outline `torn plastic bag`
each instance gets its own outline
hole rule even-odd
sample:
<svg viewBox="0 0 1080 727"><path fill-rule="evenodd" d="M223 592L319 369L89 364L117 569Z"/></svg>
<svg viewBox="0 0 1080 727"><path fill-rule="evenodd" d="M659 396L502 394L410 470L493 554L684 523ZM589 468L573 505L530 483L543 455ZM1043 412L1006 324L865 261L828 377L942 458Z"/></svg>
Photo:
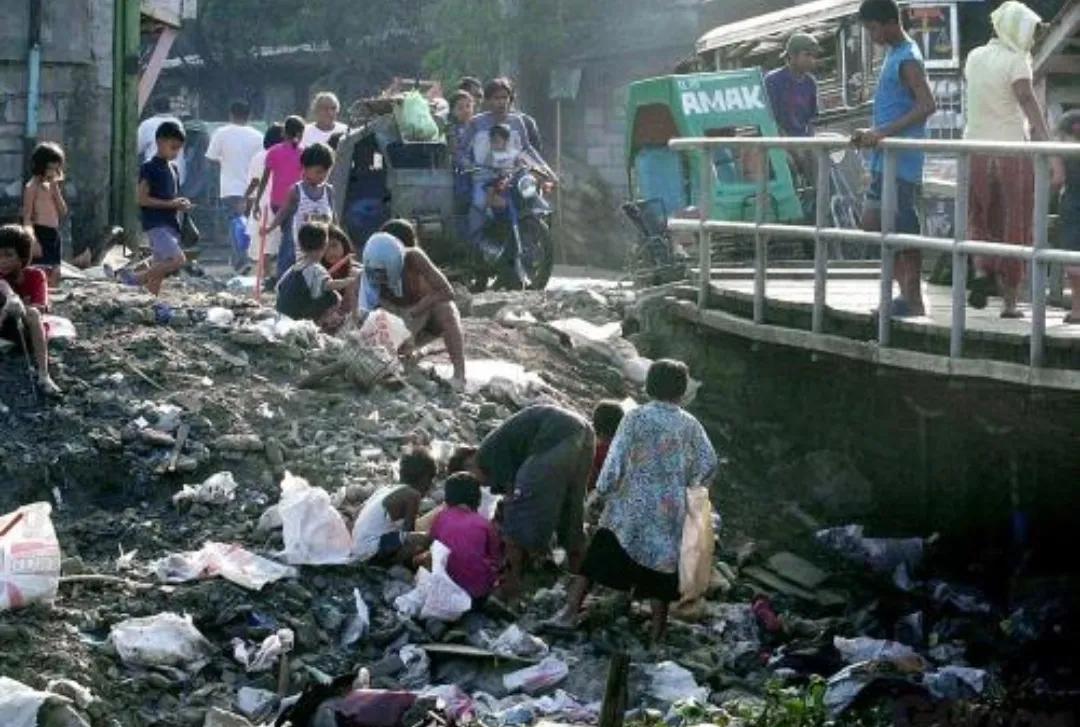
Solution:
<svg viewBox="0 0 1080 727"><path fill-rule="evenodd" d="M708 488L698 486L687 489L687 508L683 529L679 565L679 587L682 602L691 602L704 596L710 585L715 544L715 535L713 529L712 506L710 501Z"/></svg>
<svg viewBox="0 0 1080 727"><path fill-rule="evenodd" d="M213 645L197 630L189 616L182 616L169 611L151 617L128 619L113 626L109 638L123 662L129 666L148 667L176 667L195 673L204 666L215 650Z"/></svg>
<svg viewBox="0 0 1080 727"><path fill-rule="evenodd" d="M405 667L405 672L397 676L397 686L412 690L421 689L429 685L431 677L430 671L431 661L427 653L420 647L413 644L408 644L401 648L398 656Z"/></svg>
<svg viewBox="0 0 1080 727"><path fill-rule="evenodd" d="M514 623L508 627L495 639L482 632L482 636L486 641L486 648L498 655L509 657L517 657L529 659L546 657L549 652L549 647L543 640L524 631Z"/></svg>
<svg viewBox="0 0 1080 727"><path fill-rule="evenodd" d="M320 488L311 486L307 481L286 472L281 487L282 492L279 508L283 529L284 555L288 563L299 565L343 564L351 561L352 539L343 518L331 505L329 493Z"/></svg>
<svg viewBox="0 0 1080 727"><path fill-rule="evenodd" d="M832 643L847 663L872 662L886 662L903 672L921 672L927 669L927 662L909 646L893 641L882 640L865 637L858 637L851 639L835 636Z"/></svg>
<svg viewBox="0 0 1080 727"><path fill-rule="evenodd" d="M368 314L360 328L359 337L366 345L373 347L381 347L390 353L396 355L398 351L411 337L411 333L402 319L382 309L378 309Z"/></svg>
<svg viewBox="0 0 1080 727"><path fill-rule="evenodd" d="M0 725L7 727L36 727L40 724L44 727L89 727L89 723L73 709L71 700L64 696L50 692L42 692L7 677L0 676Z"/></svg>
<svg viewBox="0 0 1080 727"><path fill-rule="evenodd" d="M645 667L644 671L650 682L647 690L649 696L666 704L674 703L691 698L703 703L708 701L709 689L704 687L699 687L690 671L671 661L666 661L650 667Z"/></svg>
<svg viewBox="0 0 1080 727"><path fill-rule="evenodd" d="M248 673L255 673L269 671L282 656L291 652L295 644L294 632L290 629L282 629L266 638L253 654L251 647L240 638L234 638L232 642L233 648L233 655L236 661L243 666Z"/></svg>
<svg viewBox="0 0 1080 727"><path fill-rule="evenodd" d="M207 579L219 576L242 587L257 591L262 589L267 584L286 578L295 578L299 575L296 569L254 554L238 545L211 542L205 544L201 550L170 555L155 562L153 567L159 579L166 583L180 583L194 580Z"/></svg>
<svg viewBox="0 0 1080 727"><path fill-rule="evenodd" d="M549 656L536 665L504 675L503 680L503 686L509 693L520 691L530 694L536 694L547 690L562 682L569 675L569 668L566 663L554 656Z"/></svg>
<svg viewBox="0 0 1080 727"><path fill-rule="evenodd" d="M367 634L370 626L370 611L359 590L354 588L353 594L357 613L352 616L343 634L340 642L342 647L348 647L357 642Z"/></svg>
<svg viewBox="0 0 1080 727"><path fill-rule="evenodd" d="M34 602L53 602L58 589L61 566L61 552L51 519L51 506L44 501L24 506L15 511L0 517L0 612L10 609L21 608Z"/></svg>

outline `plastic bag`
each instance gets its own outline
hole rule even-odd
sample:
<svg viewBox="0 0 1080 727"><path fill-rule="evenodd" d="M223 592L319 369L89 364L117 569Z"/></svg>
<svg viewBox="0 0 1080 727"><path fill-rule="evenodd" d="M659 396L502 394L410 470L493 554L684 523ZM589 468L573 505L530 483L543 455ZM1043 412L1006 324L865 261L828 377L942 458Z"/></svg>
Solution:
<svg viewBox="0 0 1080 727"><path fill-rule="evenodd" d="M223 505L233 500L238 486L232 473L227 471L217 473L209 477L202 483L198 485L184 485L183 489L172 497L174 504L178 504L185 501L207 504Z"/></svg>
<svg viewBox="0 0 1080 727"><path fill-rule="evenodd" d="M367 345L374 347L381 347L396 355L398 351L411 337L411 333L402 319L384 310L380 309L371 312L366 318L360 330L360 339Z"/></svg>
<svg viewBox="0 0 1080 727"><path fill-rule="evenodd" d="M880 640L867 637L858 637L851 639L835 636L833 640L834 647L840 652L842 658L850 664L869 661L889 663L904 672L923 672L927 667L926 661L910 647L894 641Z"/></svg>
<svg viewBox="0 0 1080 727"><path fill-rule="evenodd" d="M233 638L234 657L238 663L245 667L246 672L255 673L269 671L280 657L291 652L295 644L294 632L286 627L267 637L253 654L246 642L239 638Z"/></svg>
<svg viewBox="0 0 1080 727"><path fill-rule="evenodd" d="M258 261L260 244L263 244L261 240L261 221L253 217L247 217L246 224L247 233L250 239L250 243L247 250L248 259L254 263ZM263 254L269 256L276 256L279 250L281 241L281 228L279 227L270 232L266 237ZM268 223L272 218L265 215L272 215L267 206L263 214Z"/></svg>
<svg viewBox="0 0 1080 727"><path fill-rule="evenodd" d="M214 647L194 626L190 617L166 612L151 617L128 619L113 626L109 638L123 662L131 666L152 667L162 666L186 668L194 672L206 664L209 656L215 651Z"/></svg>
<svg viewBox="0 0 1080 727"><path fill-rule="evenodd" d="M50 602L55 599L59 584L61 552L51 519L51 506L43 501L24 506L0 518L0 612L10 609L20 608L35 602Z"/></svg>
<svg viewBox="0 0 1080 727"><path fill-rule="evenodd" d="M705 595L710 585L715 544L712 511L708 488L698 486L687 489L687 507L682 536L679 565L679 579L680 593L683 602L693 601Z"/></svg>
<svg viewBox="0 0 1080 727"><path fill-rule="evenodd" d="M472 608L472 600L468 593L455 583L446 572L446 566L451 551L443 544L437 541L432 544L432 572L422 568L418 571L415 589L395 599L395 607L401 615L411 618L417 617L445 622L452 622L457 620Z"/></svg>
<svg viewBox="0 0 1080 727"><path fill-rule="evenodd" d="M341 515L331 506L329 493L320 488L313 487L305 480L286 472L281 486L282 492L278 510L282 521L285 559L288 563L312 565L348 563L351 559L352 541L349 531Z"/></svg>
<svg viewBox="0 0 1080 727"><path fill-rule="evenodd" d="M431 113L428 102L417 90L406 93L401 104L395 107L395 118L400 133L404 141L418 142L433 141L439 137L439 129Z"/></svg>
<svg viewBox="0 0 1080 727"><path fill-rule="evenodd" d="M650 683L647 691L649 696L664 703L672 703L692 698L703 703L707 701L709 694L708 688L699 687L690 671L671 661L666 661L645 669L645 673L649 677Z"/></svg>
<svg viewBox="0 0 1080 727"><path fill-rule="evenodd" d="M536 665L507 674L503 678L503 685L508 692L522 691L532 695L555 686L565 679L569 673L568 665L556 657L550 656Z"/></svg>
<svg viewBox="0 0 1080 727"><path fill-rule="evenodd" d="M59 695L36 690L22 683L0 675L0 723L6 727L35 727L39 724L38 717L41 708L47 704L64 705L70 704L70 700Z"/></svg>
<svg viewBox="0 0 1080 727"><path fill-rule="evenodd" d="M259 591L267 584L285 578L295 578L298 574L296 569L254 554L238 545L209 542L201 550L170 555L155 562L153 567L159 579L166 583L178 583L220 576L231 582L251 590Z"/></svg>
<svg viewBox="0 0 1080 727"><path fill-rule="evenodd" d="M248 233L247 221L243 216L237 215L230 220L230 235L234 256L234 260L238 261L244 259L248 254L252 239L257 239L257 234L254 238Z"/></svg>
<svg viewBox="0 0 1080 727"><path fill-rule="evenodd" d="M341 647L347 647L359 641L368 631L370 627L370 610L358 589L354 588L353 592L356 606L357 613L352 617L341 638Z"/></svg>
<svg viewBox="0 0 1080 727"><path fill-rule="evenodd" d="M512 624L496 638L487 637L486 633L481 636L487 638L486 648L496 654L507 657L536 658L548 656L549 647L543 640L524 631L517 624Z"/></svg>

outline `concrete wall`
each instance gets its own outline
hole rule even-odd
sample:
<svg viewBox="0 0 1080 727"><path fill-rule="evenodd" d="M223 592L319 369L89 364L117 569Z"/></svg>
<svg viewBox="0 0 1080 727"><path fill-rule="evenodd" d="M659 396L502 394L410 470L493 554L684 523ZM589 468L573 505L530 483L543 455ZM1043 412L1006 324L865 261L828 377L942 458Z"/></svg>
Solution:
<svg viewBox="0 0 1080 727"><path fill-rule="evenodd" d="M72 229L77 245L85 236L96 235L108 221L109 157L111 138L113 3L100 0L50 0L43 4L43 55L39 139L59 142L68 155L68 194L72 204ZM5 215L17 213L23 180L23 148L27 103L26 45L29 23L27 0L0 0L0 15L5 19L0 28L0 207Z"/></svg>

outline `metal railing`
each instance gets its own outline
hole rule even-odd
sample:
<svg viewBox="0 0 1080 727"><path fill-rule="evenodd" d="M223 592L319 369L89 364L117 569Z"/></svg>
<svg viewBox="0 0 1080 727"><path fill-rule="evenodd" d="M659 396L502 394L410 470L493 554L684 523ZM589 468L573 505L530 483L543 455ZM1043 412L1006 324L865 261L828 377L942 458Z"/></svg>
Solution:
<svg viewBox="0 0 1080 727"><path fill-rule="evenodd" d="M879 144L883 154L883 180L880 233L827 226L829 191L829 151L851 148L851 141L840 138L677 138L668 143L673 150L698 152L701 161L699 219L670 219L671 230L698 233L700 242L699 310L707 307L712 271L711 233L749 233L754 239L753 323L764 323L768 250L771 235L815 241L812 332L824 333L829 241L844 241L881 245L882 252L877 345L888 348L890 340L894 254L909 249L952 253L950 358L961 359L966 319L967 260L969 255L1017 259L1031 263L1031 307L1030 366L1041 367L1044 363L1048 266L1053 263L1080 267L1080 253L1047 248L1050 186L1049 158L1054 157L1080 157L1080 144L1044 142L1015 143L984 141L921 140L890 138ZM717 148L812 150L816 158L816 217L814 226L765 222L770 177L769 154L762 154L766 164L757 185L755 222L710 220L715 180L708 149ZM966 239L970 181L970 161L972 155L1033 157L1035 185L1032 246ZM896 152L914 150L957 157L954 239L893 233L897 206Z"/></svg>

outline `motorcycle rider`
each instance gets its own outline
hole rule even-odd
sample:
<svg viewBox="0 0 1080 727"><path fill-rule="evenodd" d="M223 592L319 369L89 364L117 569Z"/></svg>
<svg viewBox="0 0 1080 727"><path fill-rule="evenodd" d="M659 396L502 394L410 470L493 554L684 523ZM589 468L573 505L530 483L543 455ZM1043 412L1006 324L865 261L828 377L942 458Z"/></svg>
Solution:
<svg viewBox="0 0 1080 727"><path fill-rule="evenodd" d="M466 130L462 153L470 155L463 167L488 166L491 158L491 131L496 126L504 126L510 131L507 152L519 157L524 154L539 164L546 166L539 154L530 144L528 129L521 115L511 111L514 95L512 82L505 78L495 78L484 87L488 111L474 117ZM502 252L501 245L488 239L486 232L489 183L498 175L495 171L486 168L475 171L472 178L472 195L469 213L469 238L474 247L491 260L497 258Z"/></svg>

